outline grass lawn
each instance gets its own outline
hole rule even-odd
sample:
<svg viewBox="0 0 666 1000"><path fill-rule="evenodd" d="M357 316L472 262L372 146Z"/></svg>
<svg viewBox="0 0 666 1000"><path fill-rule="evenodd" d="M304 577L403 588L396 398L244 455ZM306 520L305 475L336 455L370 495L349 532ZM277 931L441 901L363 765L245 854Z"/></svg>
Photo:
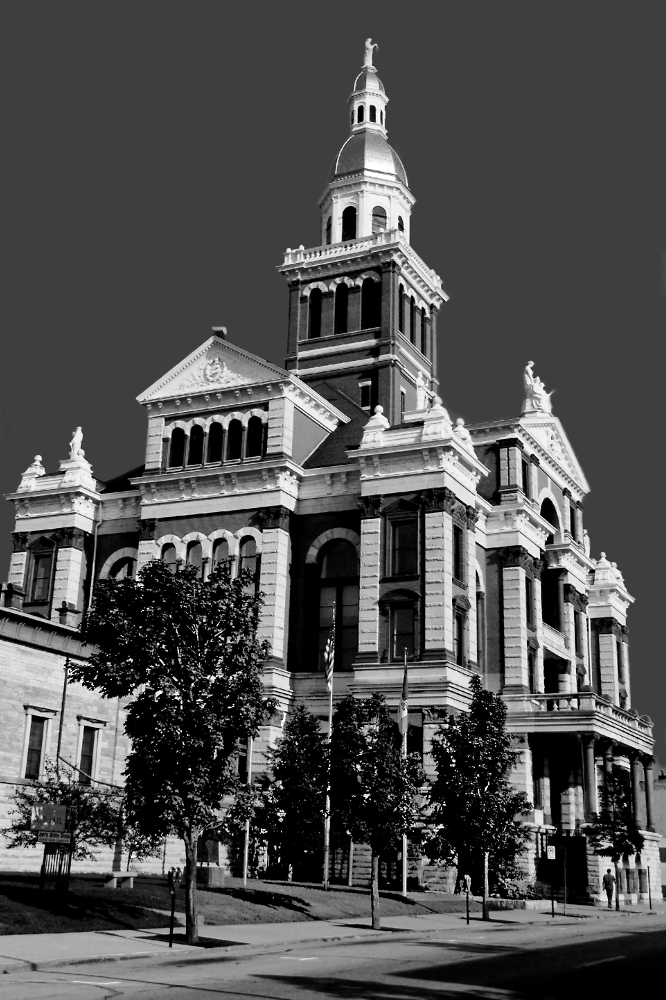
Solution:
<svg viewBox="0 0 666 1000"><path fill-rule="evenodd" d="M40 892L38 875L29 873L0 873L0 934L44 933L144 928L168 926L168 917L150 910L169 910L170 898L165 878L158 876L136 876L133 889L105 889L99 875L72 876L68 893ZM369 891L336 886L326 893L321 887L251 880L244 889L241 880L230 879L223 888L197 890L197 907L205 922L211 925L340 919L370 915ZM404 899L393 893L381 893L381 911L384 916L417 915L435 912L458 912L464 909L464 901L461 897L420 894ZM176 910L182 913L185 907L184 890L181 885L177 893Z"/></svg>

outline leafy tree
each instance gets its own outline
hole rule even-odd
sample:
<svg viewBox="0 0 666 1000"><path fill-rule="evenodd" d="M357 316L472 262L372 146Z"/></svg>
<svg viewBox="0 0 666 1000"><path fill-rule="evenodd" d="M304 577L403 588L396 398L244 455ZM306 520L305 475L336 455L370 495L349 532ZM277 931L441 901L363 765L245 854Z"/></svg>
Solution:
<svg viewBox="0 0 666 1000"><path fill-rule="evenodd" d="M283 735L267 756L274 780L266 799L266 822L274 850L278 851L282 865L292 866L296 877L312 877L313 868L321 867L327 775L328 753L327 741L320 731L318 719L300 704L286 721Z"/></svg>
<svg viewBox="0 0 666 1000"><path fill-rule="evenodd" d="M532 807L524 793L516 793L508 780L519 753L511 749L511 739L506 730L506 708L500 696L484 690L480 678L474 674L470 683L472 698L469 712L450 717L434 735L431 750L437 774L430 791L430 824L433 831L425 849L431 859L450 864L457 863L459 877L465 874L477 876L480 869L483 873L484 919L489 919L487 906L489 866L498 874L508 867L513 867L529 836L528 830L516 818Z"/></svg>
<svg viewBox="0 0 666 1000"><path fill-rule="evenodd" d="M614 864L616 883L616 909L619 910L619 863L624 855L632 855L643 850L644 839L638 830L632 814L629 777L626 771L615 765L610 773L606 773L604 783L601 790L600 812L586 828L587 838L596 855L609 857Z"/></svg>
<svg viewBox="0 0 666 1000"><path fill-rule="evenodd" d="M1 831L7 840L9 848L22 848L38 846L38 833L30 829L32 810L33 806L42 803L57 803L67 807L67 830L72 833L74 845L73 858L77 860L93 860L101 847L115 847L121 828L121 813L122 793L120 789L81 784L78 778L78 770L62 764L59 770L47 758L44 778L32 784L19 786L14 793L14 808L10 813L11 825Z"/></svg>
<svg viewBox="0 0 666 1000"><path fill-rule="evenodd" d="M380 929L379 898L379 862L381 857L400 848L402 836L412 830L418 815L418 792L423 780L423 773L418 755L403 756L401 735L381 695L375 694L371 699L359 701L350 695L339 704L334 717L332 734L331 799L332 819L338 828L346 830L355 841L369 844L372 852L371 887L372 928Z"/></svg>
<svg viewBox="0 0 666 1000"><path fill-rule="evenodd" d="M104 581L97 584L93 604L81 627L84 640L97 648L88 661L72 667L72 678L110 698L131 697L124 728L132 743L125 770L128 819L146 836L175 832L184 842L186 857L186 910L188 943L197 943L195 883L197 842L202 833L220 826L223 800L235 794L239 784L235 769L238 741L255 734L269 706L262 699L261 670L269 645L256 639L262 598L254 593L252 574L245 572L231 580L228 564L220 567L205 582L191 565L173 575L162 561L154 561L141 568L137 580Z"/></svg>

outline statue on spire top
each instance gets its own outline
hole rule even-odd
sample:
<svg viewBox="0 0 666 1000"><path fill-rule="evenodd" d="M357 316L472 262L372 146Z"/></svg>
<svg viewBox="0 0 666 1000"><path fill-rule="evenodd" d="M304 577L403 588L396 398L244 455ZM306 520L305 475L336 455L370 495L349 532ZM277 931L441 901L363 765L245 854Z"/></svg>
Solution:
<svg viewBox="0 0 666 1000"><path fill-rule="evenodd" d="M366 38L364 45L364 62L362 68L365 69L374 69L373 62L373 50L378 49L377 43L373 43L371 38Z"/></svg>

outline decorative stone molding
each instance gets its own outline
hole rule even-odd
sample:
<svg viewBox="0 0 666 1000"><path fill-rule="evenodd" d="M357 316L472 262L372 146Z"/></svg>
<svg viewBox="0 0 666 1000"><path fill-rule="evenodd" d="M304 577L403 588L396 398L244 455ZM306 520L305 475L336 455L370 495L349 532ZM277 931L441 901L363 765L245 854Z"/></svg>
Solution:
<svg viewBox="0 0 666 1000"><path fill-rule="evenodd" d="M618 638L622 638L622 626L617 620L611 617L607 617L603 618L595 618L591 619L591 623L598 633L599 634L611 634Z"/></svg>
<svg viewBox="0 0 666 1000"><path fill-rule="evenodd" d="M540 563L542 560L535 560L523 546L509 546L499 550L499 557L502 564L505 568L514 567L521 568L531 575L536 575L535 568L535 563Z"/></svg>
<svg viewBox="0 0 666 1000"><path fill-rule="evenodd" d="M306 564L316 564L319 556L319 552L323 545L332 540L343 540L348 541L355 546L358 554L360 551L360 536L355 532L350 529L342 528L333 528L327 530L319 535L309 547L306 557Z"/></svg>
<svg viewBox="0 0 666 1000"><path fill-rule="evenodd" d="M468 612L471 608L471 604L468 598L464 595L455 595L452 601L453 608L458 611Z"/></svg>
<svg viewBox="0 0 666 1000"><path fill-rule="evenodd" d="M12 540L13 552L23 552L27 551L29 545L30 537L29 533L19 532L12 533Z"/></svg>
<svg viewBox="0 0 666 1000"><path fill-rule="evenodd" d="M156 536L156 529L157 523L156 519L145 519L140 521L139 526L139 539L142 541L154 541Z"/></svg>
<svg viewBox="0 0 666 1000"><path fill-rule="evenodd" d="M529 635L527 641L527 646L530 651L536 652L540 648L540 644L534 635Z"/></svg>
<svg viewBox="0 0 666 1000"><path fill-rule="evenodd" d="M257 516L261 523L263 530L278 528L288 531L290 523L290 512L288 508L280 505L264 508L259 511Z"/></svg>
<svg viewBox="0 0 666 1000"><path fill-rule="evenodd" d="M358 503L361 513L361 518L375 518L380 516L382 508L382 502L383 498L380 496L359 497Z"/></svg>
<svg viewBox="0 0 666 1000"><path fill-rule="evenodd" d="M426 512L433 512L442 511L451 514L456 501L455 496L451 490L445 486L441 488L435 488L423 491L421 495L421 502Z"/></svg>
<svg viewBox="0 0 666 1000"><path fill-rule="evenodd" d="M498 441L499 447L504 448L517 448L522 451L524 450L524 445L522 441L517 438L503 438Z"/></svg>
<svg viewBox="0 0 666 1000"><path fill-rule="evenodd" d="M564 602L573 605L576 611L583 613L585 613L587 608L588 602L587 596L579 593L573 585L566 583L564 586Z"/></svg>
<svg viewBox="0 0 666 1000"><path fill-rule="evenodd" d="M79 528L65 528L57 530L53 535L53 540L59 548L71 548L83 551L87 534Z"/></svg>
<svg viewBox="0 0 666 1000"><path fill-rule="evenodd" d="M472 506L468 505L466 508L466 514L467 526L470 530L474 530L479 516L479 512Z"/></svg>
<svg viewBox="0 0 666 1000"><path fill-rule="evenodd" d="M447 721L449 713L446 708L433 706L434 707L426 707L422 709L423 721L426 724L438 724Z"/></svg>

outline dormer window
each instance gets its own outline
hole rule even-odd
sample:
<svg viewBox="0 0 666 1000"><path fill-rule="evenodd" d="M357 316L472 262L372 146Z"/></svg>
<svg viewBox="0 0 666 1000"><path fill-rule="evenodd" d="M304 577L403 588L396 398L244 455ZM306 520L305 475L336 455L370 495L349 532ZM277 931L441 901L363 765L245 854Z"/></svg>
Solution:
<svg viewBox="0 0 666 1000"><path fill-rule="evenodd" d="M185 449L185 431L181 428L177 427L172 431L169 453L169 459L168 463L169 467L181 467L184 465Z"/></svg>
<svg viewBox="0 0 666 1000"><path fill-rule="evenodd" d="M210 463L222 462L223 450L223 429L221 424L217 422L212 422L209 428L208 437L207 460Z"/></svg>
<svg viewBox="0 0 666 1000"><path fill-rule="evenodd" d="M374 105L369 105L369 121L375 123L376 123L377 119L376 108Z"/></svg>
<svg viewBox="0 0 666 1000"><path fill-rule="evenodd" d="M364 120L364 106L359 104L357 116L357 122L361 124Z"/></svg>
<svg viewBox="0 0 666 1000"><path fill-rule="evenodd" d="M248 422L246 440L246 457L261 457L263 449L263 423L260 417L256 416L251 416Z"/></svg>
<svg viewBox="0 0 666 1000"><path fill-rule="evenodd" d="M187 462L187 466L196 465L200 465L203 463L204 431L202 426L196 424L191 428Z"/></svg>
<svg viewBox="0 0 666 1000"><path fill-rule="evenodd" d="M242 442L243 430L241 420L234 419L229 422L227 437L227 460L240 460L242 456Z"/></svg>

